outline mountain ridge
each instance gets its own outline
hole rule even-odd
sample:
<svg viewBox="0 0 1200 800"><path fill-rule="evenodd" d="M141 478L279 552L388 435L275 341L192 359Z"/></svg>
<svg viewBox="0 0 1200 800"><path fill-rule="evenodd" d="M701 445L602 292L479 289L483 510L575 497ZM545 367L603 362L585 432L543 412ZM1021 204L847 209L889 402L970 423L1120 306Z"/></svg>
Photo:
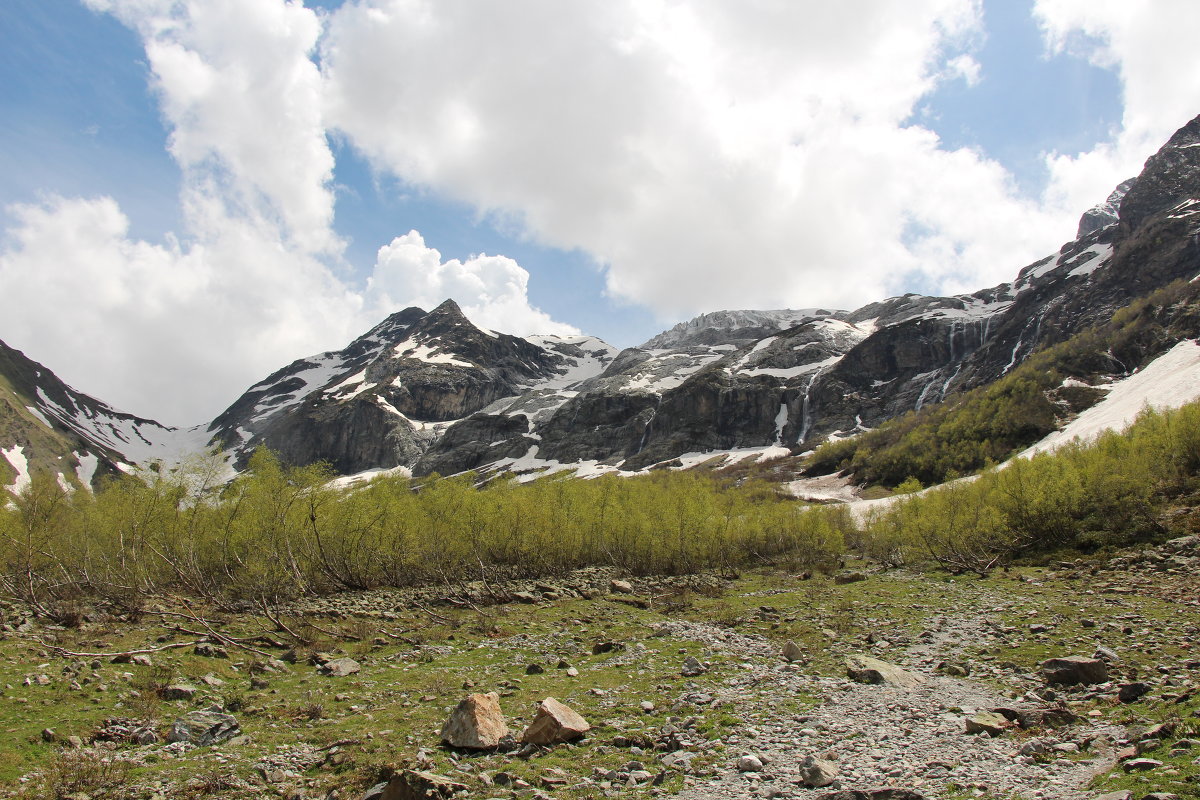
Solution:
<svg viewBox="0 0 1200 800"><path fill-rule="evenodd" d="M343 348L296 360L250 387L208 425L178 430L117 411L66 386L37 362L0 361L0 372L19 384L0 446L50 450L69 463L66 452L91 454L118 470L179 457L182 445L219 447L234 466L243 467L255 447L267 446L288 463L329 462L339 474L400 468L419 474L520 468L536 471L548 464L593 463L609 469L640 470L692 453L773 446L795 454L830 436L845 435L998 379L1041 347L1063 341L1161 286L1200 275L1200 122L1200 116L1177 131L1134 179L1124 182L1100 205L1081 215L1078 237L1049 256L1019 269L1013 281L950 298L905 294L855 309L729 310L704 313L620 352L595 337L515 336L478 328L451 299L428 311L413 306L396 312ZM74 439L35 445L35 435Z"/></svg>

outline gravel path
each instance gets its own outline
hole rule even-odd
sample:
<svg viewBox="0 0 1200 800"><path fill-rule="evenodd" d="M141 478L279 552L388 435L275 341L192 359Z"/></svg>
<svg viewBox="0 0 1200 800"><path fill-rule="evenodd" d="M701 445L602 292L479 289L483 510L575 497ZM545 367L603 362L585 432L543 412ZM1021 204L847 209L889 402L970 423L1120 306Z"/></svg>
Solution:
<svg viewBox="0 0 1200 800"><path fill-rule="evenodd" d="M950 784L1000 795L1014 793L1025 797L1085 800L1093 795L1083 788L1094 774L1111 766L1117 728L1088 722L1060 731L1047 730L1037 735L1046 745L1094 742L1084 753L1060 753L1038 761L1017 751L1035 736L1009 733L997 738L964 734L964 716L975 711L1014 705L1013 700L976 681L933 674L932 666L986 633L986 615L974 610L931 620L927 633L905 651L893 650L890 659L922 675L926 683L916 688L858 684L847 679L810 677L793 665L756 666L779 661L777 646L758 636L744 636L703 624L670 622L671 633L705 642L713 654L742 661L743 671L715 691L718 701L730 703L746 722L737 735L726 738L725 760L716 777L688 777L682 800L726 800L730 798L812 798L835 789L906 788L937 798ZM800 761L809 755L837 762L840 778L836 786L813 790L802 786ZM757 756L765 766L759 771L739 772L737 762L744 755ZM823 698L819 708L793 712L798 696Z"/></svg>

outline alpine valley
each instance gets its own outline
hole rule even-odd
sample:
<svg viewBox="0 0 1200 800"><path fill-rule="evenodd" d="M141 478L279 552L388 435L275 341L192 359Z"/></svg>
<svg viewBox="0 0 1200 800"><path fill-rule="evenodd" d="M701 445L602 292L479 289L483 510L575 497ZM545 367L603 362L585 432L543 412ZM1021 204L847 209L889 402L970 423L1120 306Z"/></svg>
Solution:
<svg viewBox="0 0 1200 800"><path fill-rule="evenodd" d="M0 343L0 484L18 488L37 470L55 471L67 482L89 484L103 476L217 447L235 468L244 466L255 449L264 445L289 464L329 463L341 476L402 468L416 474L505 471L534 475L570 468L581 474L689 466L734 451L793 455L997 381L1037 352L1109 321L1115 312L1172 284L1200 277L1200 116L1174 134L1138 175L1081 217L1077 238L1042 260L1021 268L1012 282L953 297L899 296L854 310L719 311L685 322L622 352L589 335L518 337L479 328L450 299L430 311L413 307L393 314L339 351L321 353L288 364L249 388L211 423L179 430L121 412L64 384L47 368ZM1083 379L1108 382L1132 374L1200 328L1187 304L1160 309L1156 326L1125 352L1096 352Z"/></svg>

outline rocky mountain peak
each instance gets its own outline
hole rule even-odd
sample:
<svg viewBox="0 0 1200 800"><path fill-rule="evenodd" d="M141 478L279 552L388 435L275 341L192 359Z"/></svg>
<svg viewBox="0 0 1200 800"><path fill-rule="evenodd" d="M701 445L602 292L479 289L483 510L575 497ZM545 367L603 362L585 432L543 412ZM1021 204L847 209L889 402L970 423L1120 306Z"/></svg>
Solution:
<svg viewBox="0 0 1200 800"><path fill-rule="evenodd" d="M1200 200L1200 115L1177 131L1160 150L1147 160L1141 174L1121 201L1119 215L1123 231L1127 234L1132 233L1151 215L1168 210L1189 200Z"/></svg>
<svg viewBox="0 0 1200 800"><path fill-rule="evenodd" d="M1118 185L1103 203L1097 205L1090 209L1081 216L1077 231L1077 240L1093 232L1118 222L1120 205L1125 196L1135 183L1136 178L1129 178Z"/></svg>

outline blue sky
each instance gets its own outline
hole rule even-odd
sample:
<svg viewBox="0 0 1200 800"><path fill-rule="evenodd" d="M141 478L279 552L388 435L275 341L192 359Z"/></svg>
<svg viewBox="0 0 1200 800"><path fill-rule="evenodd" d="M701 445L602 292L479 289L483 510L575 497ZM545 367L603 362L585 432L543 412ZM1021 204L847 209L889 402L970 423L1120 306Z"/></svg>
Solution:
<svg viewBox="0 0 1200 800"><path fill-rule="evenodd" d="M0 6L0 278L0 337L53 367L78 387L133 411L179 423L210 417L252 382L294 357L339 346L391 310L453 294L480 324L520 333L579 330L627 347L692 314L730 307L850 307L902 291L967 292L1008 278L1073 235L1074 221L1200 109L1196 80L1170 77L1200 72L1181 30L1196 4L1151 0L1133 11L1116 2L919 0L903 9L882 0L849 1L815 20L802 3L734 2L559 4L522 0L497 11L460 0L439 3L192 0L9 0ZM86 353L64 318L99 334ZM146 363L172 363L145 378Z"/></svg>

